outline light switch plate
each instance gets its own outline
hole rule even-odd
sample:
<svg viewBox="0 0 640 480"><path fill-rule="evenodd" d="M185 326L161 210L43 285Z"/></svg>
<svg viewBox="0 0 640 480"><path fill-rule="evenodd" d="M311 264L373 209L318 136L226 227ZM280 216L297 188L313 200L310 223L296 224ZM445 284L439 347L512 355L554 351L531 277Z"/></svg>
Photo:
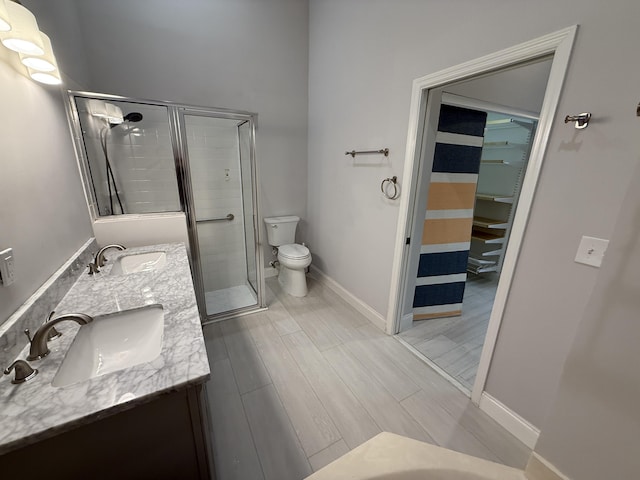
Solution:
<svg viewBox="0 0 640 480"><path fill-rule="evenodd" d="M584 264L596 267L600 267L603 258L609 242L609 240L586 236L583 236L579 245L577 253L576 252L575 262Z"/></svg>
<svg viewBox="0 0 640 480"><path fill-rule="evenodd" d="M2 285L6 286L10 285L14 282L15 278L14 269L14 262L13 251L10 247L0 252L0 280Z"/></svg>

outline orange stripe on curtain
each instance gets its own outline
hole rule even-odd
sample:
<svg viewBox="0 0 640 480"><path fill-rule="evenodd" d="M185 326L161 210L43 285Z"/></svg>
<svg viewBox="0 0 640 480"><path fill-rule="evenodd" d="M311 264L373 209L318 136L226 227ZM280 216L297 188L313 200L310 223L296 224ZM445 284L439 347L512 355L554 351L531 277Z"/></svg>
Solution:
<svg viewBox="0 0 640 480"><path fill-rule="evenodd" d="M427 206L427 210L467 209L474 209L476 183L431 183L429 188Z"/></svg>
<svg viewBox="0 0 640 480"><path fill-rule="evenodd" d="M422 238L422 245L441 244L464 242L470 242L470 234L472 227L473 218L454 218L452 219L433 219L425 220Z"/></svg>

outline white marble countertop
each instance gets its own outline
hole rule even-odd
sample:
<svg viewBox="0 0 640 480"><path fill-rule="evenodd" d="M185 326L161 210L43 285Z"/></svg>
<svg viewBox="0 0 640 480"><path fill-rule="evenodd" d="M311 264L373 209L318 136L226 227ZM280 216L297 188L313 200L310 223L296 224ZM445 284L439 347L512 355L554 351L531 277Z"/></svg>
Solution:
<svg viewBox="0 0 640 480"><path fill-rule="evenodd" d="M83 273L68 293L55 308L56 316L68 313L83 313L96 316L153 304L163 304L165 317L162 350L159 356L153 361L60 388L50 385L79 327L75 322L61 322L56 328L64 335L49 342L50 354L42 360L28 362L40 372L33 380L19 385L10 384L9 374L0 377L0 454L50 437L79 425L89 423L148 401L161 394L204 382L208 379L210 371L186 250L184 244L164 244L118 251L110 248L106 255L108 261L99 274L92 276ZM123 275L109 275L114 260L120 256L153 251L166 251L167 264L161 270ZM18 357L25 359L28 353L28 344Z"/></svg>

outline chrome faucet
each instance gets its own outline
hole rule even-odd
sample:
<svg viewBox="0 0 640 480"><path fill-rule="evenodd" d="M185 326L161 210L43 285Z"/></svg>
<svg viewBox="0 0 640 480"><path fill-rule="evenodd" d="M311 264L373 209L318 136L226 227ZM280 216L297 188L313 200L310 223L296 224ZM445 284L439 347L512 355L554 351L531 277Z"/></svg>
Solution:
<svg viewBox="0 0 640 480"><path fill-rule="evenodd" d="M55 325L63 321L72 320L81 325L85 325L93 321L93 318L88 315L80 313L74 313L70 314L66 314L50 320L43 324L39 328L35 333L32 339L30 337L30 350L26 360L32 361L43 358L48 355L50 351L47 344L50 331L55 327Z"/></svg>
<svg viewBox="0 0 640 480"><path fill-rule="evenodd" d="M103 247L98 251L94 258L94 262L88 264L89 271L88 274L92 275L100 272L99 268L103 267L105 262L104 253L107 249L112 248L116 248L122 251L127 248L123 246L118 244L111 244Z"/></svg>
<svg viewBox="0 0 640 480"><path fill-rule="evenodd" d="M30 380L35 377L38 373L38 369L33 369L28 363L23 360L17 359L19 360L14 361L11 365L4 370L4 374L9 375L15 369L15 377L11 381L12 384L18 384L23 383Z"/></svg>

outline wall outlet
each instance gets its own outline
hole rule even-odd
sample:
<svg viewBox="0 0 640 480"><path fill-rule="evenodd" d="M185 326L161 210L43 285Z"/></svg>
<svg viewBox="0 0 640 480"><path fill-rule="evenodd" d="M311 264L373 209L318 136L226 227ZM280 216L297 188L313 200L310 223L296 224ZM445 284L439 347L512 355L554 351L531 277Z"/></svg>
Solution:
<svg viewBox="0 0 640 480"><path fill-rule="evenodd" d="M11 285L15 280L14 267L14 263L13 250L9 248L0 252L0 283L5 286Z"/></svg>
<svg viewBox="0 0 640 480"><path fill-rule="evenodd" d="M579 245L577 253L576 252L575 262L584 264L596 267L600 267L603 258L608 245L609 241L605 239L601 239L587 236L583 236Z"/></svg>

